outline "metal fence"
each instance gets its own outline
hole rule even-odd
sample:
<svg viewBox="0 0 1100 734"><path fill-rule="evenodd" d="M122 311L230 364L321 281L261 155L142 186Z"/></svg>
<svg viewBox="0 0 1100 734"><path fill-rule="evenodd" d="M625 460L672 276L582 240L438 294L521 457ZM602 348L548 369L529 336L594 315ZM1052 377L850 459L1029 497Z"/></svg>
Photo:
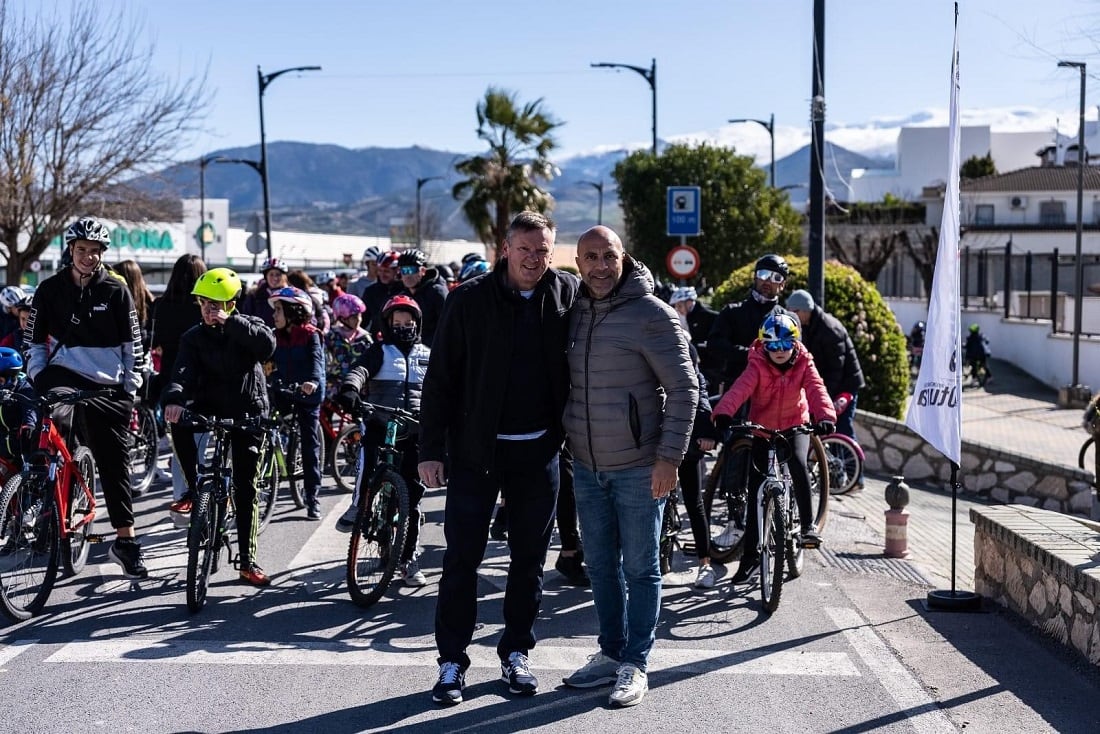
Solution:
<svg viewBox="0 0 1100 734"><path fill-rule="evenodd" d="M961 302L963 309L999 311L1007 318L1052 321L1052 333L1071 333L1073 329L1073 295L1075 290L1074 255L1062 254L1056 249L1050 252L1014 252L1010 242L1003 248L962 249L960 266ZM919 269L909 257L897 256L879 274L876 284L880 292L887 297L928 299L928 295ZM1082 255L1084 293L1081 335L1100 336L1100 313L1086 307L1100 297L1100 255Z"/></svg>

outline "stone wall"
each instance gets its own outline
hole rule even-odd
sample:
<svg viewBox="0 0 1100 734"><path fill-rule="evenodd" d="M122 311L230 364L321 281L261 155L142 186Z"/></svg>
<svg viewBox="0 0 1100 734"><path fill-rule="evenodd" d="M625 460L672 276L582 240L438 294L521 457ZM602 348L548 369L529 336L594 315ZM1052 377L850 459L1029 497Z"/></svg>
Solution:
<svg viewBox="0 0 1100 734"><path fill-rule="evenodd" d="M1100 598L1100 569L1096 562L1100 552L1100 532L1097 525L1058 513L1017 505L973 506L969 516L975 527L975 591L1027 620L1053 638L1077 651L1093 664L1100 664L1100 626L1097 621L1096 606Z"/></svg>
<svg viewBox="0 0 1100 734"><path fill-rule="evenodd" d="M979 442L963 440L960 473L962 492L1001 502L1035 507L1081 517L1100 518L1100 506L1095 501L1092 475L1088 472L1020 455ZM902 422L881 415L857 411L856 423L857 433L866 456L865 467L872 472L904 476L907 481L938 484L950 492L951 462Z"/></svg>

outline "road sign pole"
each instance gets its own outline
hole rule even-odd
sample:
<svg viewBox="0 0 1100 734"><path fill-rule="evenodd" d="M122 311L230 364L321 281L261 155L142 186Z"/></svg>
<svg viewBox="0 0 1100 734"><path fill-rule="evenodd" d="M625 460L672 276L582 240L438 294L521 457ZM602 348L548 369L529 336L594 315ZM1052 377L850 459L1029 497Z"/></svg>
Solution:
<svg viewBox="0 0 1100 734"><path fill-rule="evenodd" d="M681 235L680 240L680 247L687 247L687 235ZM682 277L679 280L679 286L687 286L687 280Z"/></svg>

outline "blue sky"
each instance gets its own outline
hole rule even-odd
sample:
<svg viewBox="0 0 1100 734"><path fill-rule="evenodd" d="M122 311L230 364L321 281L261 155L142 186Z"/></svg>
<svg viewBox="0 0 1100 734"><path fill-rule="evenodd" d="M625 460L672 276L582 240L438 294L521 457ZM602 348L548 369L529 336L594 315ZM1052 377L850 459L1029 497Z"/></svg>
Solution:
<svg viewBox="0 0 1100 734"><path fill-rule="evenodd" d="M724 126L727 118L776 116L778 157L808 142L813 0L696 0L689 2L638 0L469 1L451 0L360 1L342 0L130 0L114 4L143 24L144 39L153 44L155 69L168 76L206 73L212 93L203 133L179 154L182 160L222 148L259 142L256 65L268 72L299 65L322 65L323 71L279 77L265 92L267 139L333 143L350 147L414 145L465 152L480 150L473 108L490 84L516 91L523 101L542 97L548 109L566 123L557 135L562 155L624 145L650 145L650 90L644 79L633 72L590 69L589 63L604 61L646 66L658 59L658 133L662 139L709 138L734 144L742 152L767 154L767 132L755 125ZM900 122L918 118L945 125L953 4L944 0L826 0L825 81L829 138L849 148L874 151L891 148ZM989 122L997 129L1049 129L1059 117L1062 133L1076 134L1078 74L1055 66L1058 57L1084 61L1100 72L1100 3L1088 0L960 0L961 102L965 122ZM24 0L25 7L68 7L73 0ZM1100 91L1100 73L1088 80Z"/></svg>

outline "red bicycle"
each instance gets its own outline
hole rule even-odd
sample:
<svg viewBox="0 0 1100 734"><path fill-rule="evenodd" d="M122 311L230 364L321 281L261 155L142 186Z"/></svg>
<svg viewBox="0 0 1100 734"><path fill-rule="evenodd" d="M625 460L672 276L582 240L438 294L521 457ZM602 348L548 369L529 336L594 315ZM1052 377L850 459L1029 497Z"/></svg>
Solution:
<svg viewBox="0 0 1100 734"><path fill-rule="evenodd" d="M32 400L11 391L0 391L0 403L11 401L34 405L41 417L37 429L37 449L26 456L21 470L6 481L0 495L0 601L4 614L16 621L28 619L42 610L55 584L60 566L67 575L75 575L85 567L89 551L88 543L105 539L90 533L97 512L94 491L96 472L95 462L88 447L78 446L72 453L49 413L56 407L113 394L113 389L54 391Z"/></svg>
<svg viewBox="0 0 1100 734"><path fill-rule="evenodd" d="M322 435L326 444L328 463L327 469L334 478L339 488L349 493L354 491L359 467L359 445L362 434L359 422L345 411L327 398L322 405L320 416Z"/></svg>

